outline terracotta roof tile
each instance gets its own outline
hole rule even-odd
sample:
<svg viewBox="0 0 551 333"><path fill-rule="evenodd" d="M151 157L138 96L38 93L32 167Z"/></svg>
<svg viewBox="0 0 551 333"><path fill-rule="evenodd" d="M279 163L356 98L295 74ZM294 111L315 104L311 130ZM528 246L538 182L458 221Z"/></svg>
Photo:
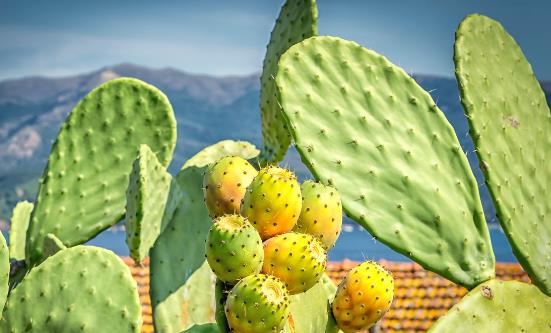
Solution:
<svg viewBox="0 0 551 333"><path fill-rule="evenodd" d="M415 333L427 331L435 320L444 314L467 292L465 288L458 286L447 280L423 269L420 265L413 263L401 263L382 260L379 263L392 273L395 279L395 297L391 309L380 322L382 333ZM145 260L142 266L135 266L131 258L122 258L130 266L132 274L138 283L143 313L143 333L153 333L151 304L149 296L149 260ZM496 269L498 278L504 280L517 280L527 282L531 281L519 265L511 263L498 263ZM328 274L337 284L343 279L349 270L360 263L347 260L341 262L329 262L327 269Z"/></svg>

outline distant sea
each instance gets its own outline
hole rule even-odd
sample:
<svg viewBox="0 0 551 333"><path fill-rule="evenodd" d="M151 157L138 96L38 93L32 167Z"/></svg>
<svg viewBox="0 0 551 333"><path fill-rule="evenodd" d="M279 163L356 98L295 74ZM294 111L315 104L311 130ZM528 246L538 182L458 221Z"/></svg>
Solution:
<svg viewBox="0 0 551 333"><path fill-rule="evenodd" d="M385 259L386 260L404 262L411 262L410 259L392 250L382 243L374 239L365 229L354 224L344 224L342 233L335 246L329 253L329 261L340 261L347 259L356 261ZM121 256L128 256L129 252L125 242L125 232L120 230L108 229L89 242L87 244L103 247L111 250ZM490 234L495 255L498 262L517 262L515 257L503 231L497 226L490 227ZM7 232L3 235L7 238Z"/></svg>

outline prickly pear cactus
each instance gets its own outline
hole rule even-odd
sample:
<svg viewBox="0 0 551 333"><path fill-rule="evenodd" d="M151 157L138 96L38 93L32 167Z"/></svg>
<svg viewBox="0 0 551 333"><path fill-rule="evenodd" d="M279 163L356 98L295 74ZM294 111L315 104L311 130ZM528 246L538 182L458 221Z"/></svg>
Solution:
<svg viewBox="0 0 551 333"><path fill-rule="evenodd" d="M143 260L161 232L163 227L161 221L168 221L172 216L167 219L163 219L170 189L172 178L163 165L160 164L155 155L147 145L140 145L138 152L138 156L134 162L130 176L129 183L126 194L126 216L125 220L126 242L129 248L130 255L137 264ZM173 209L169 214L175 213Z"/></svg>
<svg viewBox="0 0 551 333"><path fill-rule="evenodd" d="M498 218L512 246L514 253L534 283L546 294L551 295L551 165L551 114L544 94L526 58L514 40L498 22L482 15L470 15L461 24L456 32L455 53L456 73L461 93L461 100L467 115L480 164L495 205Z"/></svg>
<svg viewBox="0 0 551 333"><path fill-rule="evenodd" d="M99 248L87 246L77 246L59 252L31 270L22 281L11 293L0 321L0 331L5 332L120 332L139 333L141 329L141 309L137 287L128 267L112 252Z"/></svg>
<svg viewBox="0 0 551 333"><path fill-rule="evenodd" d="M10 240L9 245L10 259L17 260L25 260L25 249L26 235L32 210L33 210L34 205L26 200L18 203L13 210L10 222L10 231L9 229Z"/></svg>
<svg viewBox="0 0 551 333"><path fill-rule="evenodd" d="M220 332L216 324L204 324L200 325L195 325L192 327L182 332L183 333L218 333Z"/></svg>
<svg viewBox="0 0 551 333"><path fill-rule="evenodd" d="M45 259L51 256L52 256L58 252L67 248L54 234L48 233L44 239L43 244L43 256Z"/></svg>
<svg viewBox="0 0 551 333"><path fill-rule="evenodd" d="M5 304L9 288L9 279L10 267L9 254L8 247L4 238L0 232L0 312L1 312Z"/></svg>
<svg viewBox="0 0 551 333"><path fill-rule="evenodd" d="M261 78L261 91L260 104L262 123L262 132L264 143L262 154L262 160L269 162L277 162L283 159L291 141L285 120L282 114L275 95L275 89L274 78L276 74L279 57L292 45L304 39L317 34L317 20L318 14L315 0L288 0L282 8L272 32L265 56Z"/></svg>
<svg viewBox="0 0 551 333"><path fill-rule="evenodd" d="M262 169L247 188L241 207L241 215L247 217L248 219L258 231L262 239L265 240L271 237L288 232L293 228L300 214L302 203L301 199L300 186L294 174L289 170L275 166L269 166Z"/></svg>
<svg viewBox="0 0 551 333"><path fill-rule="evenodd" d="M323 275L327 264L327 256L320 242L311 235L291 232L276 236L265 241L264 244L264 260L262 270L263 273L272 275L283 281L287 289L291 295L297 294L306 291L315 285Z"/></svg>
<svg viewBox="0 0 551 333"><path fill-rule="evenodd" d="M227 214L239 213L241 206L241 202L245 194L246 189L258 173L256 169L244 158L237 156L227 156L210 165L205 172L203 183L203 188L206 205L210 216L214 218Z"/></svg>
<svg viewBox="0 0 551 333"><path fill-rule="evenodd" d="M302 209L298 220L293 230L297 232L310 234L317 238L321 243L326 251L332 248L340 234L342 227L342 209L340 195L334 187L308 180L301 184L302 204Z"/></svg>
<svg viewBox="0 0 551 333"><path fill-rule="evenodd" d="M489 280L471 291L457 304L451 308L449 312L438 320L428 332L431 333L488 332L512 333L525 332L548 332L551 327L551 298L544 294L534 286L522 282Z"/></svg>
<svg viewBox="0 0 551 333"><path fill-rule="evenodd" d="M172 219L161 234L150 252L150 281L151 288L150 292L153 310L155 331L161 333L178 333L196 324L202 324L214 321L214 277L205 259L205 243L209 229L212 223L203 200L202 183L205 166L227 155L240 156L249 159L255 157L258 152L250 143L223 141L215 145L207 147L189 160L175 178L182 190L183 197ZM239 147L244 148L240 154Z"/></svg>
<svg viewBox="0 0 551 333"><path fill-rule="evenodd" d="M389 62L386 58L355 43L333 37L313 37L291 47L280 59L276 82L280 102L302 160L320 183L335 185L341 195L344 211L378 239L397 251L419 262L422 266L470 289L493 277L495 261L475 179L453 129L427 92L423 90L401 69Z"/></svg>
<svg viewBox="0 0 551 333"><path fill-rule="evenodd" d="M68 246L73 246L87 241L103 230L122 219L125 212L125 190L128 184L128 178L139 144L148 144L155 153L160 163L166 167L171 160L176 140L176 125L172 108L166 96L154 87L136 79L123 78L110 81L96 88L80 101L65 121L52 148L46 169L41 180L27 235L26 250L26 261L33 263L41 257L43 239L47 233L53 233Z"/></svg>
<svg viewBox="0 0 551 333"><path fill-rule="evenodd" d="M260 273L264 256L262 241L256 230L246 219L239 215L224 215L215 220L209 232L206 243L206 257L210 267L218 278L222 281L228 283L235 283L239 280L249 275Z"/></svg>
<svg viewBox="0 0 551 333"><path fill-rule="evenodd" d="M338 326L345 332L355 332L368 329L376 323L390 308L394 293L394 281L392 276L382 267L373 261L369 261L361 264L350 271L339 286L335 297L332 304L332 311L334 315Z"/></svg>
<svg viewBox="0 0 551 333"><path fill-rule="evenodd" d="M232 289L228 295L225 307L225 313L231 332L248 333L267 332L279 333L285 325L289 310L289 295L285 287L281 281L269 275L259 274L255 274L244 278L237 283Z"/></svg>

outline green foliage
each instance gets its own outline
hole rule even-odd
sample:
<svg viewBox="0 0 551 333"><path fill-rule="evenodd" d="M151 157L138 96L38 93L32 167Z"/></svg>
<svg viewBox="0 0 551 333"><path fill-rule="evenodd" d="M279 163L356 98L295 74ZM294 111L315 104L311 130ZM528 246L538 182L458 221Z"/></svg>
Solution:
<svg viewBox="0 0 551 333"><path fill-rule="evenodd" d="M4 238L0 232L0 313L4 307L7 298L9 287L9 277L10 269L9 252L8 247Z"/></svg>
<svg viewBox="0 0 551 333"><path fill-rule="evenodd" d="M449 312L438 320L429 331L429 333L489 332L512 333L525 332L547 332L551 326L551 299L544 294L534 286L516 281L505 281L490 280L480 285L471 291L457 304L451 308Z"/></svg>
<svg viewBox="0 0 551 333"><path fill-rule="evenodd" d="M10 222L10 240L9 245L10 259L17 260L25 260L25 249L26 235L32 210L33 210L34 205L26 200L21 202L18 202L13 211Z"/></svg>
<svg viewBox="0 0 551 333"><path fill-rule="evenodd" d="M38 332L42 333L73 332L118 332L139 333L141 328L141 307L137 287L129 269L122 260L110 251L90 246L77 246L59 252L31 270L22 281L11 293L0 321L0 332Z"/></svg>
<svg viewBox="0 0 551 333"><path fill-rule="evenodd" d="M90 92L73 110L64 123L52 148L48 163L43 175L28 231L26 247L26 260L30 263L37 261L41 256L43 238L48 233L53 233L68 246L81 244L121 219L125 211L125 190L128 184L128 178L139 144L148 144L156 154L162 166L167 166L171 160L176 140L176 126L173 111L165 95L155 88L139 80L127 78L123 78L107 82Z"/></svg>
<svg viewBox="0 0 551 333"><path fill-rule="evenodd" d="M429 95L422 89L401 69L389 62L386 58L355 43L333 37L312 37L290 48L281 58L276 82L283 111L291 125L291 132L302 159L318 181L335 186L340 193L345 212L379 240L431 270L469 289L494 276L494 257L476 183L454 131Z"/></svg>
<svg viewBox="0 0 551 333"><path fill-rule="evenodd" d="M282 8L271 35L264 60L261 78L261 91L260 104L264 145L261 158L266 162L277 162L282 160L291 142L291 138L276 98L274 81L280 56L291 46L300 41L317 34L317 20L318 14L315 0L288 0Z"/></svg>
<svg viewBox="0 0 551 333"><path fill-rule="evenodd" d="M551 295L551 194L551 115L543 92L528 62L517 44L498 22L480 15L470 15L462 22L456 33L455 53L456 73L461 93L461 100L471 127L470 133L474 141L482 170L495 205L498 218L512 246L514 253L535 284L546 294Z"/></svg>

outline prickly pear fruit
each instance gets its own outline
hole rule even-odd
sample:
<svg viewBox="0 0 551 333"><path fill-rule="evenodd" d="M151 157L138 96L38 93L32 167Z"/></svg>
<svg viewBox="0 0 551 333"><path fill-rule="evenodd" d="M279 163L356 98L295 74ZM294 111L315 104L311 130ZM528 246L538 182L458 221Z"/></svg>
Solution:
<svg viewBox="0 0 551 333"><path fill-rule="evenodd" d="M316 284L325 271L327 259L326 253L323 248L320 242L310 235L291 232L271 238L264 242L264 262L262 270L263 273L272 275L278 278L285 283L286 287L291 295L303 292L309 289Z"/></svg>
<svg viewBox="0 0 551 333"><path fill-rule="evenodd" d="M268 166L261 170L248 187L241 208L241 214L249 219L249 220L258 231L262 239L265 240L271 237L288 232L293 228L297 221L301 210L302 204L300 188L295 175L289 170L275 166Z"/></svg>
<svg viewBox="0 0 551 333"><path fill-rule="evenodd" d="M228 283L234 283L246 276L259 273L261 269L264 255L262 242L254 227L243 216L235 215L225 215L216 219L208 234L206 245L206 257L210 267L219 279Z"/></svg>
<svg viewBox="0 0 551 333"><path fill-rule="evenodd" d="M226 316L231 332L240 333L257 333L280 332L285 324L289 311L289 295L283 283L275 277L262 274L254 274L246 277L238 282L229 293L225 307Z"/></svg>
<svg viewBox="0 0 551 333"><path fill-rule="evenodd" d="M258 173L256 169L246 160L238 156L226 156L209 166L205 173L203 181L204 196L210 217L215 218L226 214L239 213L241 202L245 194L246 189Z"/></svg>
<svg viewBox="0 0 551 333"><path fill-rule="evenodd" d="M347 333L365 330L374 325L389 309L393 298L394 290L394 281L392 276L383 267L372 261L367 261L351 270L338 287L336 295L332 304L332 310L338 326L343 331Z"/></svg>
<svg viewBox="0 0 551 333"><path fill-rule="evenodd" d="M326 251L333 247L341 231L342 225L342 209L340 195L334 187L308 180L301 185L302 201L302 209L298 221L293 230L297 232L311 234L319 240Z"/></svg>

